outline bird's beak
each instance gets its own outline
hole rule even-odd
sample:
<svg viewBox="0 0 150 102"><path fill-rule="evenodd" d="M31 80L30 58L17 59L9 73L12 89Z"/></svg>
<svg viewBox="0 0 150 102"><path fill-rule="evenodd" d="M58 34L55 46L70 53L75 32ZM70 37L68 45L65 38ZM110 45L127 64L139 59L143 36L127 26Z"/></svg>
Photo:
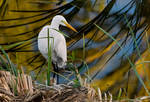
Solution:
<svg viewBox="0 0 150 102"><path fill-rule="evenodd" d="M71 25L64 21L63 22L67 27L76 32L77 32L77 30L71 26Z"/></svg>

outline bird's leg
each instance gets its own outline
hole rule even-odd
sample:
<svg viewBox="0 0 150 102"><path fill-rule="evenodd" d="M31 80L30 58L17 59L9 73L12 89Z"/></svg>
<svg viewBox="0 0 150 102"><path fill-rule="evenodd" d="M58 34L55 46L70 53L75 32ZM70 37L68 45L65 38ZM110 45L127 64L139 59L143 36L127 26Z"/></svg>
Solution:
<svg viewBox="0 0 150 102"><path fill-rule="evenodd" d="M56 64L52 63L54 72L57 71L56 70L55 65ZM54 73L53 74L53 80L56 74Z"/></svg>
<svg viewBox="0 0 150 102"><path fill-rule="evenodd" d="M59 70L57 64L56 65L56 69L57 75L56 76L57 80L57 84L59 84L59 74L58 76Z"/></svg>
<svg viewBox="0 0 150 102"><path fill-rule="evenodd" d="M58 68L57 63L56 64L52 63L54 68L53 79L56 79L57 81L56 83L59 84L59 75L58 74L55 74L59 72ZM55 75L56 75L56 78L55 78ZM57 72L55 73L55 72Z"/></svg>
<svg viewBox="0 0 150 102"><path fill-rule="evenodd" d="M56 73L54 72L57 72L57 68L55 63L52 62L53 68L53 72L54 70L53 75L53 81L55 84L55 79Z"/></svg>

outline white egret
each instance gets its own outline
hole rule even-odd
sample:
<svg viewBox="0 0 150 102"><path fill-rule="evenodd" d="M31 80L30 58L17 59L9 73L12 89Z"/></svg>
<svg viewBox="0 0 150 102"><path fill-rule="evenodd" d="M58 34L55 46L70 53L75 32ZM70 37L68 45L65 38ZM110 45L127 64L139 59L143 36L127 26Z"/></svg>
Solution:
<svg viewBox="0 0 150 102"><path fill-rule="evenodd" d="M67 60L67 50L65 37L59 32L59 27L60 25L65 26L71 29L76 32L78 32L69 24L68 23L64 17L60 15L57 15L52 19L51 24L52 25L47 25L43 27L38 36L38 46L39 50L44 57L48 60L48 28L49 30L49 44L51 47L52 52L51 55L53 67L54 67L54 71L57 71L58 73L58 69L61 68L65 67ZM58 80L58 74L57 76L57 82ZM55 73L54 76L55 78Z"/></svg>

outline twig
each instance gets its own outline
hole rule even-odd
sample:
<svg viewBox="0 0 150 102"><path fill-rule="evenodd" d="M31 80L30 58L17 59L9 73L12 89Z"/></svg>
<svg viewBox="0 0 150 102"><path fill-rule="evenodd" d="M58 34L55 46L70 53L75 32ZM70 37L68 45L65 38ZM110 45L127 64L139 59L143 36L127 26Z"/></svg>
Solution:
<svg viewBox="0 0 150 102"><path fill-rule="evenodd" d="M36 94L35 94L30 97L26 99L25 98L25 102L29 102L32 101L38 97L41 97L42 95L42 93L40 92L36 92Z"/></svg>
<svg viewBox="0 0 150 102"><path fill-rule="evenodd" d="M8 91L6 90L2 87L0 87L0 93L7 95L13 98L14 98L14 95Z"/></svg>

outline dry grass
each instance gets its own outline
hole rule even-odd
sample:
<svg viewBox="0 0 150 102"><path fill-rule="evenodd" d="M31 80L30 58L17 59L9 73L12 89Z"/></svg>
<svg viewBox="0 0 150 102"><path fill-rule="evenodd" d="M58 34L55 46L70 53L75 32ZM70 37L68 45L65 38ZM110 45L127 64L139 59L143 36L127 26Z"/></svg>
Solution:
<svg viewBox="0 0 150 102"><path fill-rule="evenodd" d="M102 97L102 93L99 87L97 90L92 87L91 86L87 81L87 79L85 79L83 80L80 75L77 69L76 72L77 74L78 72L77 76L80 82L81 86L87 88L88 92L87 94L89 102L112 102L112 94L109 93L108 96L105 92L104 95L104 97Z"/></svg>
<svg viewBox="0 0 150 102"><path fill-rule="evenodd" d="M18 74L18 77L16 77L9 72L5 71L0 71L0 95L1 99L5 99L6 102L6 100L8 101L12 101L15 97L15 95L19 96L24 95L32 95L33 93L33 89L32 80L30 76L26 75L23 72L22 74Z"/></svg>
<svg viewBox="0 0 150 102"><path fill-rule="evenodd" d="M62 84L50 86L45 85L36 83L33 84L31 77L22 73L23 74L18 74L18 77L16 77L9 72L5 71L0 71L0 102L42 102L84 102L125 102L129 101L134 102L141 102L149 100L150 98L149 96L144 96L139 98L133 99L128 99L118 100L120 101L113 100L112 94L108 93L109 94L103 93L103 95L100 89L101 88L96 89L92 88L89 83L88 85L87 79L83 80L79 74L78 76L80 83L81 81L82 87L75 87Z"/></svg>
<svg viewBox="0 0 150 102"><path fill-rule="evenodd" d="M0 71L0 101L7 102L20 102L24 101L28 102L31 101L36 102L37 99L40 98L40 101L38 102L47 102L45 101L52 102L71 102L69 101L78 102L113 102L108 100L112 100L112 96L111 99L108 99L107 95L105 95L105 98L103 98L101 92L99 88L98 90L98 95L96 91L96 90L89 85L86 80L84 81L83 82L82 79L79 74L78 77L80 77L80 80L82 84L82 87L79 87L75 88L72 86L65 85L61 84L60 85L48 86L41 84L32 84L32 80L30 76L23 74L25 73L19 74L18 73L18 77L16 77L9 72L5 71ZM105 100L102 100L103 99Z"/></svg>

